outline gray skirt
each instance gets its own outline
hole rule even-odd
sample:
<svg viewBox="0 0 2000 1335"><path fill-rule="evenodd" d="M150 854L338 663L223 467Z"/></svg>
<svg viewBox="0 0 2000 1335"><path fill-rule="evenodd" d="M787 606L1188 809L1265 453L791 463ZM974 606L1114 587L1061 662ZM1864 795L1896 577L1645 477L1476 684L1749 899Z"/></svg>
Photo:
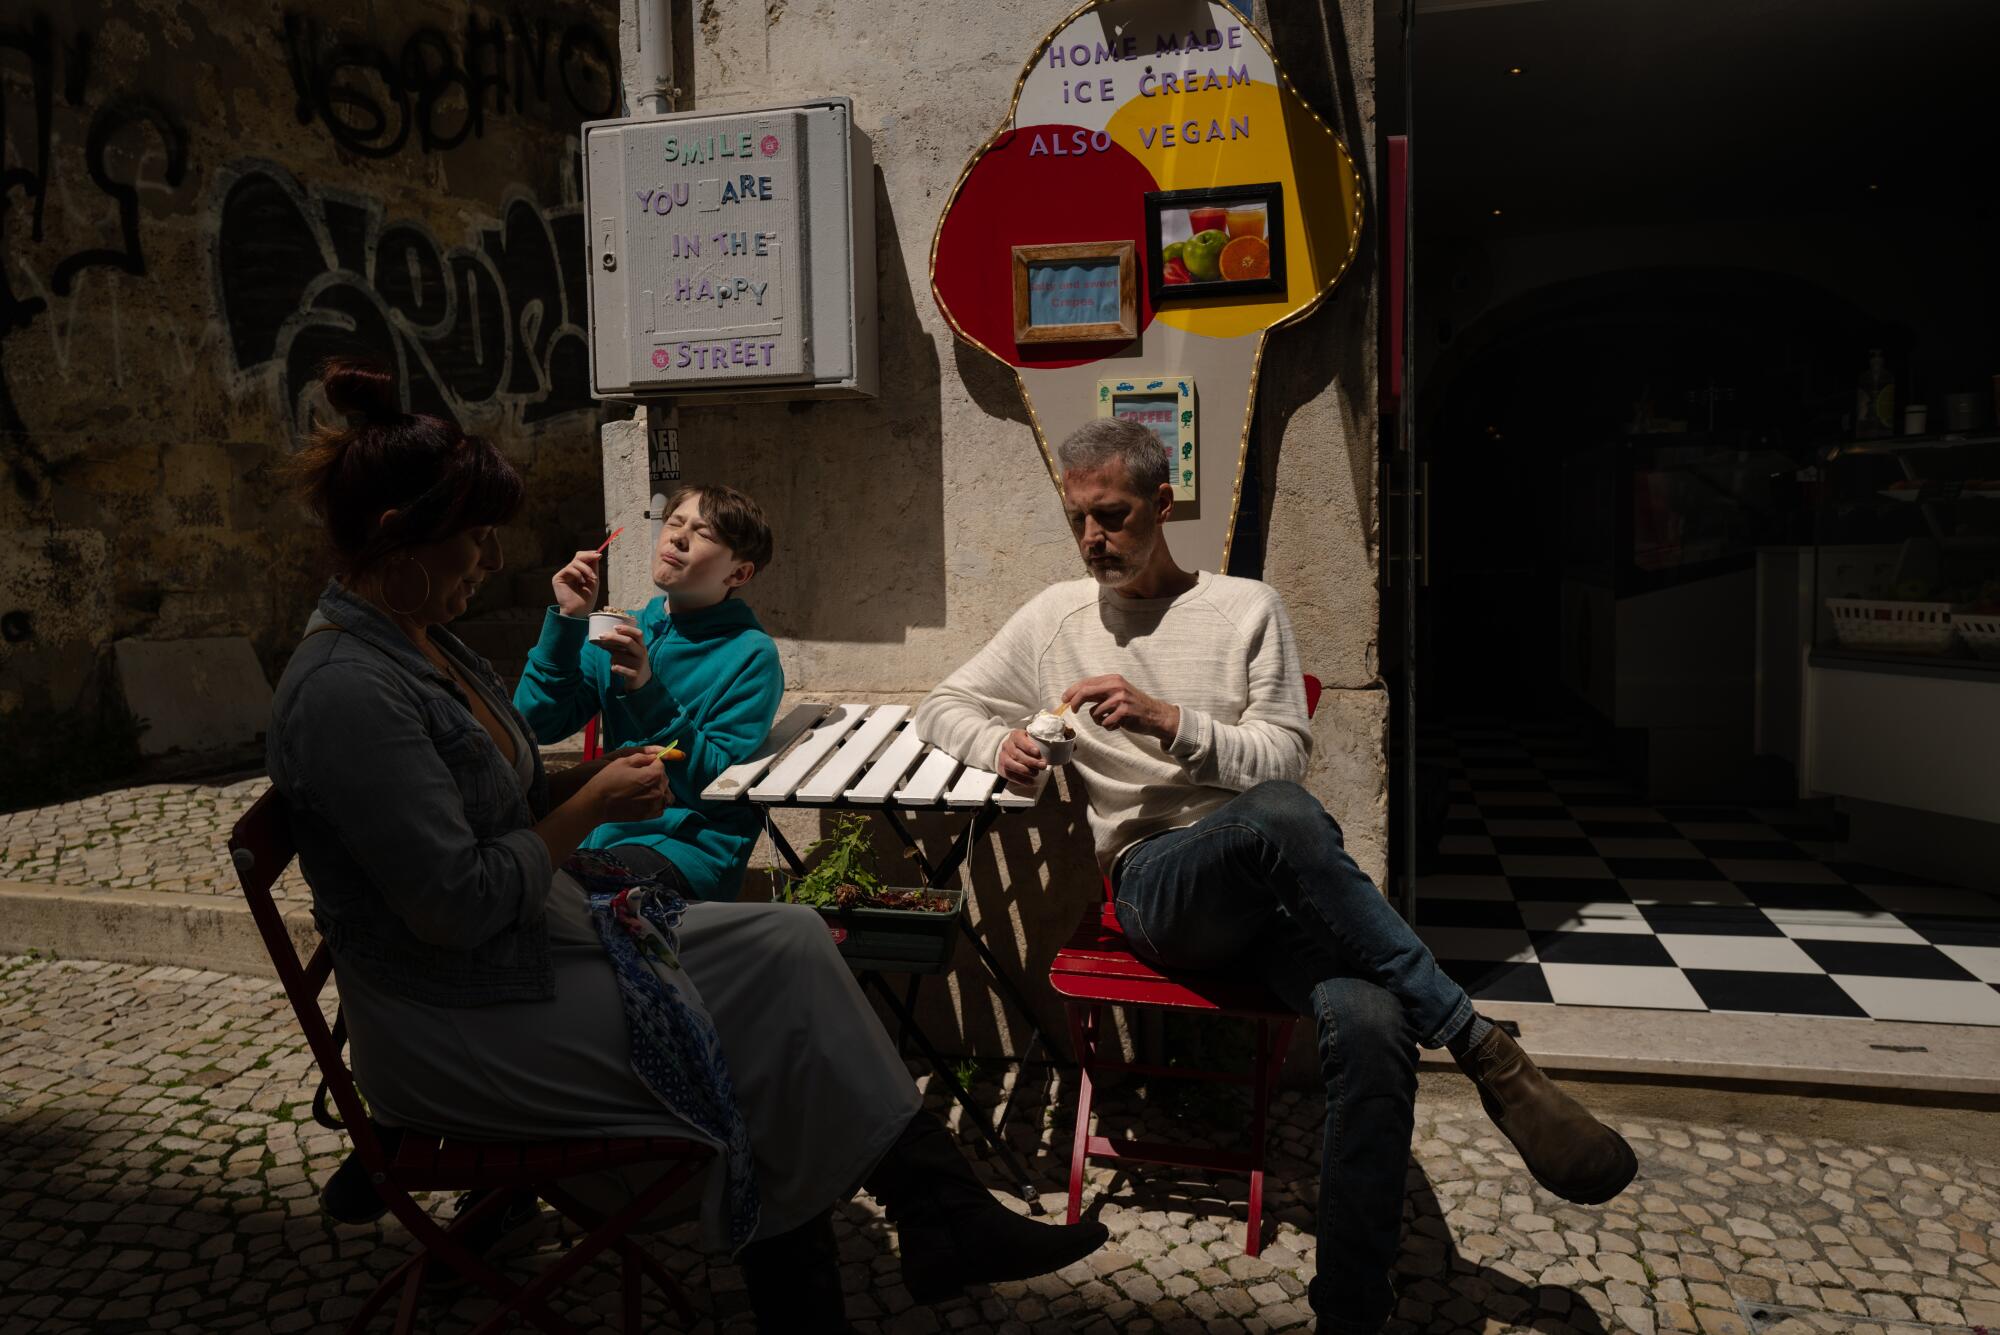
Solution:
<svg viewBox="0 0 2000 1335"><path fill-rule="evenodd" d="M909 1074L816 913L794 905L690 902L679 929L680 971L658 962L652 966L711 1018L719 1036L753 1149L761 1207L757 1238L788 1231L853 1193L897 1137L921 1102ZM546 910L556 982L554 999L463 1008L437 1007L391 994L355 969L335 968L357 1083L382 1123L433 1133L492 1139L672 1135L714 1143L668 1110L633 1072L621 995L579 885L559 871ZM658 1223L698 1211L709 1248L727 1247L720 1163L664 1209ZM597 1209L616 1208L653 1177L609 1174L569 1185Z"/></svg>

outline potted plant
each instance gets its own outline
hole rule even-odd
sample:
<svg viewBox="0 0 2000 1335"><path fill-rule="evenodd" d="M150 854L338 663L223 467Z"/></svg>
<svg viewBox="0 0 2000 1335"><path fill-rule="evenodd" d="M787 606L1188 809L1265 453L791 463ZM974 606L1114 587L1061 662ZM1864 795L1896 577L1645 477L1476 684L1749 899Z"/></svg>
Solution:
<svg viewBox="0 0 2000 1335"><path fill-rule="evenodd" d="M963 890L888 886L874 870L874 852L865 815L845 813L835 816L832 831L806 849L807 860L817 859L805 875L787 878L786 900L814 908L825 920L842 955L853 968L934 974L949 969L958 934Z"/></svg>

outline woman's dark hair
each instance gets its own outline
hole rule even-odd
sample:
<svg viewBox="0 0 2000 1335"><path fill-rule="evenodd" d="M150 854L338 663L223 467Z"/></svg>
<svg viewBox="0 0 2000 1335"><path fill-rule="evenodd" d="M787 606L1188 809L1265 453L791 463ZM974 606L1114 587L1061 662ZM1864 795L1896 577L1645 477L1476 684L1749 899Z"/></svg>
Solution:
<svg viewBox="0 0 2000 1335"><path fill-rule="evenodd" d="M510 521L521 506L525 489L518 473L493 444L438 417L403 411L394 375L382 364L363 358L333 358L322 364L319 375L328 405L345 420L318 424L288 469L313 512L322 520L342 573L363 573L398 551L440 539L468 528ZM393 520L378 527L377 518L389 508L399 512Z"/></svg>

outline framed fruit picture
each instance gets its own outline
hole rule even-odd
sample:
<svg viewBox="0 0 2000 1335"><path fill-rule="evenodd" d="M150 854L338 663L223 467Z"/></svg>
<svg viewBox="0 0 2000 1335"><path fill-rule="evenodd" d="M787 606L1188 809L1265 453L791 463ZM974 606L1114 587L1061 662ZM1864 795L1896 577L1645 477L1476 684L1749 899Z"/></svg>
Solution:
<svg viewBox="0 0 2000 1335"><path fill-rule="evenodd" d="M1198 500L1198 470L1194 379L1188 375L1171 375L1099 380L1095 415L1133 421L1156 434L1169 461L1169 476L1177 502Z"/></svg>
<svg viewBox="0 0 2000 1335"><path fill-rule="evenodd" d="M1149 294L1155 306L1170 302L1218 297L1286 292L1282 184L1272 183L1154 192L1145 195Z"/></svg>

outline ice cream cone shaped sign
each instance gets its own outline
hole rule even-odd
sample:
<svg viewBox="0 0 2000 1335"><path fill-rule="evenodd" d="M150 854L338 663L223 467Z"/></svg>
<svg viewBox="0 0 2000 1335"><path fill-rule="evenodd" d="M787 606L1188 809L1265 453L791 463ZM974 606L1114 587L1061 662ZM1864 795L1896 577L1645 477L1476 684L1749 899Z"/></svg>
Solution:
<svg viewBox="0 0 2000 1335"><path fill-rule="evenodd" d="M1005 120L965 165L940 220L932 248L932 289L956 335L1013 369L1052 477L1052 446L1098 413L1099 381L1106 375L1194 380L1200 449L1173 463L1174 482L1199 499L1176 505L1171 540L1183 564L1226 570L1261 359L1270 330L1305 316L1327 298L1356 255L1362 200L1349 151L1293 89L1263 37L1240 11L1218 0L1096 0L1071 14L1029 56ZM1118 244L1131 243L1138 263L1136 339L1063 340L1044 326L1029 341L1016 336L1028 321L1061 321L1065 300L1086 308L1100 322L1113 304Z"/></svg>

